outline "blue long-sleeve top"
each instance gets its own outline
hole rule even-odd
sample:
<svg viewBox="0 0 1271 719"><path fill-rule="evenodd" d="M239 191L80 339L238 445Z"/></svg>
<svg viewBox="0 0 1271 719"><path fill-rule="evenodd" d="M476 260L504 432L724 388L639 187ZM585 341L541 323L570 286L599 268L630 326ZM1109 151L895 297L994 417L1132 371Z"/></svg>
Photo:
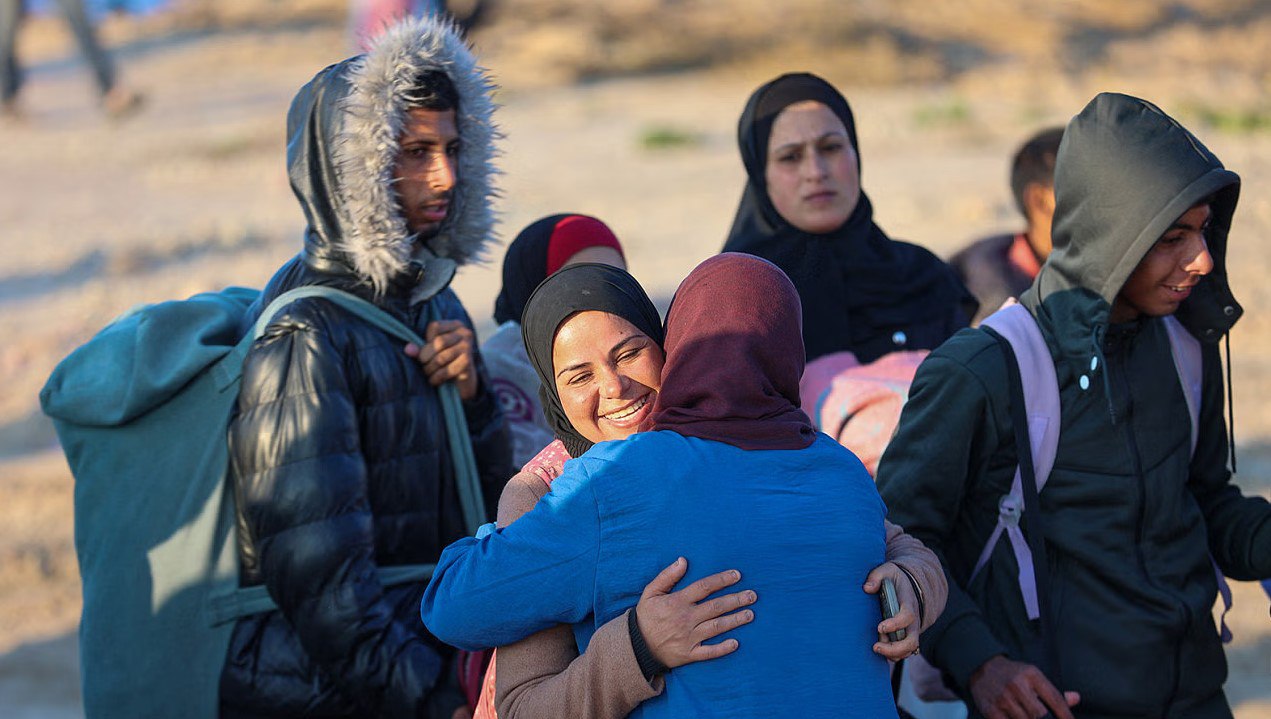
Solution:
<svg viewBox="0 0 1271 719"><path fill-rule="evenodd" d="M729 567L742 572L741 587L757 591L754 621L731 632L741 648L724 658L677 667L666 678L666 692L642 705L632 716L830 716L895 717L885 661L871 651L881 618L877 598L861 590L868 571L884 561L884 507L867 472L853 454L822 434L804 450L745 451L726 444L659 431L601 444L569 464L537 507L510 526L481 537L461 539L445 550L422 602L423 621L440 640L470 650L511 643L554 624L571 623L581 651L597 628L635 604L645 584L680 555L689 559L689 573L680 586Z"/></svg>

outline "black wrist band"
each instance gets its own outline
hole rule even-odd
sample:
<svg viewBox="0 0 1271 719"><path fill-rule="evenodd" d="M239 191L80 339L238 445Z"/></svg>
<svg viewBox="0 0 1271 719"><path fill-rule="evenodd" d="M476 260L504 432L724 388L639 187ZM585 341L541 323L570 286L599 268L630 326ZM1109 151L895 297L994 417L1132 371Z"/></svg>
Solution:
<svg viewBox="0 0 1271 719"><path fill-rule="evenodd" d="M646 681L651 681L656 677L667 673L671 670L654 656L647 644L639 628L635 606L629 612L628 628L633 650L640 669Z"/></svg>
<svg viewBox="0 0 1271 719"><path fill-rule="evenodd" d="M908 579L912 586L918 602L919 626L922 627L925 621L925 603L922 589L915 577L907 568L900 564L893 562L893 564L903 572Z"/></svg>

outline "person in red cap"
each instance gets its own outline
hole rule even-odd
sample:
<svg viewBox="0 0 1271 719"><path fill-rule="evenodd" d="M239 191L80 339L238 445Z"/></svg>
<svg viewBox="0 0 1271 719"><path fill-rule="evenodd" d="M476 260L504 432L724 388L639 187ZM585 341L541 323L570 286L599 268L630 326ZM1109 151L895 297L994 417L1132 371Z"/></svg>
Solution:
<svg viewBox="0 0 1271 719"><path fill-rule="evenodd" d="M504 259L502 273L503 285L495 303L494 318L500 327L481 347L491 378L491 386L513 436L513 461L518 467L528 461L556 438L544 417L538 394L540 381L526 353L522 339L520 322L526 303L534 290L543 280L565 266L586 262L600 263L626 269L621 243L604 222L589 216L568 213L548 216L531 223L510 243Z"/></svg>

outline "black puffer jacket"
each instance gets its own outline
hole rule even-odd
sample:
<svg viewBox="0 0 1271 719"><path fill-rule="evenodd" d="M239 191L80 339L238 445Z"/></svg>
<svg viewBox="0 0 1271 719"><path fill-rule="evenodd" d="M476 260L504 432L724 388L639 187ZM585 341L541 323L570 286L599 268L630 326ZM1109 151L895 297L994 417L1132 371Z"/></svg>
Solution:
<svg viewBox="0 0 1271 719"><path fill-rule="evenodd" d="M437 392L400 342L322 298L294 301L275 317L249 354L229 439L244 584L265 584L280 610L243 619L236 626L221 682L223 716L447 717L463 700L453 685L452 650L428 635L418 615L424 582L384 588L376 576L377 567L435 562L444 546L467 534ZM369 55L327 68L298 94L289 117L289 168L293 186L310 222L303 252L274 275L256 311L285 290L308 285L329 285L368 299L424 334L429 305L443 318L472 323L448 284L456 266L479 252L489 236L488 186L490 138L488 89L459 39L447 27L422 23L388 34ZM386 153L375 141L404 110L396 82L402 61L421 67L444 65L460 91L461 181L441 233L424 245L407 235L382 166L396 156L395 139ZM492 513L511 466L509 438L480 365L481 390L464 408L482 481L487 511Z"/></svg>

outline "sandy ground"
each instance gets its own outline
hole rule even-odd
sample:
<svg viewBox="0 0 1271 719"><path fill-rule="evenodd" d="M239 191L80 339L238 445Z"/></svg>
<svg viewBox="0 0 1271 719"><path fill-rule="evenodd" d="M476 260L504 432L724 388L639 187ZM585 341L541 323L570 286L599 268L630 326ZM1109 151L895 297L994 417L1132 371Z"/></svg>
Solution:
<svg viewBox="0 0 1271 719"><path fill-rule="evenodd" d="M664 302L695 263L719 250L739 197L742 175L734 141L736 117L752 88L781 70L812 69L844 86L858 116L864 183L882 228L947 255L968 239L1017 226L1006 182L1008 156L1020 139L1045 124L1064 122L1098 90L1113 89L1146 96L1182 118L1246 181L1229 251L1233 285L1248 312L1232 338L1241 483L1251 492L1271 495L1271 413L1261 402L1271 389L1271 150L1268 61L1259 50L1271 36L1268 3L1229 1L1178 3L1164 16L1155 3L1125 1L1113 12L1091 2L1063 4L1026 27L1017 3L977 0L930 11L927 3L857 2L852 32L827 36L826 2L795 2L780 16L766 3L736 0L732 11L704 2L507 0L474 37L502 87L502 236L505 241L536 217L566 210L605 218L624 241L633 272ZM231 284L259 286L297 248L302 219L285 180L282 128L289 98L317 69L344 56L343 36L330 2L262 3L296 10L289 20L245 10L200 20L201 3L187 3L182 23L157 19L107 27L126 78L149 96L145 111L124 124L109 123L96 113L81 66L67 55L60 27L38 22L23 45L36 60L25 97L28 124L0 126L0 381L0 713L7 718L79 716L74 634L80 602L70 523L73 486L49 427L38 414L35 396L54 363L116 314L138 303L181 297ZM1271 717L1271 631L1266 600L1253 585L1237 585L1229 694L1240 718ZM497 251L488 265L463 269L455 286L484 333L498 286ZM640 22L673 14L675 30L660 33ZM760 42L782 28L802 31L780 42ZM1025 29L1044 41L1039 48L1020 39Z"/></svg>

